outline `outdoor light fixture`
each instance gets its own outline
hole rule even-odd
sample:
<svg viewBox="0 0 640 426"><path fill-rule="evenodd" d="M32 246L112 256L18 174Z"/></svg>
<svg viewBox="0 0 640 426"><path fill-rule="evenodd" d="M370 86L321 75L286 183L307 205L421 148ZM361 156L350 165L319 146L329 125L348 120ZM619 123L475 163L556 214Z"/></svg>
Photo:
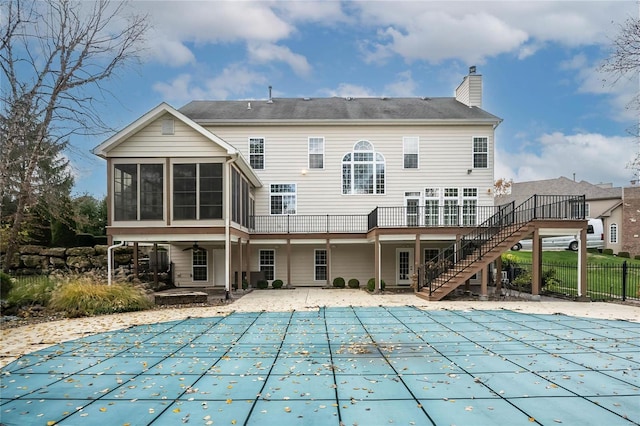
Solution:
<svg viewBox="0 0 640 426"><path fill-rule="evenodd" d="M472 173L472 169L467 169L467 174L471 174Z"/></svg>

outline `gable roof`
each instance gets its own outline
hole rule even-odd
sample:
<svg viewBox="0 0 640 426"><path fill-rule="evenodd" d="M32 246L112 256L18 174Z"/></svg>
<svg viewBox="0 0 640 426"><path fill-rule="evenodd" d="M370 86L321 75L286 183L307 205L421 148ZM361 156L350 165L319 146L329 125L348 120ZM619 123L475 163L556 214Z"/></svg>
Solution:
<svg viewBox="0 0 640 426"><path fill-rule="evenodd" d="M478 107L470 107L452 98L346 98L333 97L329 98L274 98L270 100L223 101L192 101L178 110L196 122L201 124L216 123L216 124L250 122L308 122L329 121L333 122L376 121L384 122L395 121L446 122L468 122L498 125L502 120Z"/></svg>
<svg viewBox="0 0 640 426"><path fill-rule="evenodd" d="M261 187L262 183L244 158L238 150L230 144L192 120L168 104L163 102L142 116L132 123L103 142L92 150L92 153L102 158L106 158L109 152L120 144L158 118L166 114L172 115L175 119L179 120L212 142L223 148L226 152L228 156L236 158L236 163L254 186Z"/></svg>
<svg viewBox="0 0 640 426"><path fill-rule="evenodd" d="M621 199L622 195L622 188L609 186L597 185L592 184L583 180L578 182L562 176L558 178L543 180L523 182L513 182L511 189L511 194L496 198L496 204L505 204L515 200L516 205L523 202L533 195L585 195L586 200L590 201L612 199Z"/></svg>

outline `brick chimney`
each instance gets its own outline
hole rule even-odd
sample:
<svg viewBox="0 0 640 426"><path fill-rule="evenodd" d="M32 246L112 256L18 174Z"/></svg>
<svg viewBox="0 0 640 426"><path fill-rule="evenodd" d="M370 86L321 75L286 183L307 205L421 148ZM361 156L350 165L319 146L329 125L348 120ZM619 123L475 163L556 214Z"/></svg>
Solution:
<svg viewBox="0 0 640 426"><path fill-rule="evenodd" d="M482 106L482 76L476 73L476 67L472 65L469 69L469 74L465 76L461 84L455 89L455 98L460 102L470 107L475 106L481 108Z"/></svg>

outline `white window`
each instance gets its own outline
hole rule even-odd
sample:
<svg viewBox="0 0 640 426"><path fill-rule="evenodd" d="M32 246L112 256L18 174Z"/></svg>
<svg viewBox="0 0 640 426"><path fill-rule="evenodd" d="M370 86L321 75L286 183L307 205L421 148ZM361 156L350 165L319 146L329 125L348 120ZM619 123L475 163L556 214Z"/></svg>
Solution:
<svg viewBox="0 0 640 426"><path fill-rule="evenodd" d="M308 137L308 151L309 155L308 164L309 169L324 169L324 142L325 142L323 137Z"/></svg>
<svg viewBox="0 0 640 426"><path fill-rule="evenodd" d="M296 192L296 184L270 184L270 214L275 215L279 215L296 214L297 195Z"/></svg>
<svg viewBox="0 0 640 426"><path fill-rule="evenodd" d="M488 137L473 137L473 168L488 168Z"/></svg>
<svg viewBox="0 0 640 426"><path fill-rule="evenodd" d="M443 209L443 220L445 226L456 226L459 224L458 221L459 212L458 205L458 188L444 188Z"/></svg>
<svg viewBox="0 0 640 426"><path fill-rule="evenodd" d="M314 281L327 281L327 250L323 249L318 249L314 251Z"/></svg>
<svg viewBox="0 0 640 426"><path fill-rule="evenodd" d="M403 137L404 167L406 169L417 169L419 166L419 137Z"/></svg>
<svg viewBox="0 0 640 426"><path fill-rule="evenodd" d="M163 120L162 121L162 130L161 128L162 135L173 135L175 132L175 126L174 119L165 119Z"/></svg>
<svg viewBox="0 0 640 426"><path fill-rule="evenodd" d="M207 257L207 250L202 248L194 248L192 251L192 277L193 281L207 281L208 277Z"/></svg>
<svg viewBox="0 0 640 426"><path fill-rule="evenodd" d="M259 271L264 272L265 280L271 281L275 279L275 250L259 250Z"/></svg>
<svg viewBox="0 0 640 426"><path fill-rule="evenodd" d="M252 168L256 170L265 168L264 154L265 148L265 139L257 137L255 138L249 138L249 161Z"/></svg>
<svg viewBox="0 0 640 426"><path fill-rule="evenodd" d="M425 188L425 220L424 222L426 226L437 226L439 223L439 214L440 192L439 188Z"/></svg>
<svg viewBox="0 0 640 426"><path fill-rule="evenodd" d="M463 188L462 195L462 224L466 226L473 225L477 225L477 202L478 192L477 188Z"/></svg>
<svg viewBox="0 0 640 426"><path fill-rule="evenodd" d="M609 242L613 244L617 244L618 242L618 226L616 223L612 223L609 228Z"/></svg>
<svg viewBox="0 0 640 426"><path fill-rule="evenodd" d="M384 157L380 154L375 152L372 144L367 141L359 141L354 146L353 152L347 154L343 157L342 166L343 171L342 178L342 194L385 194L385 162Z"/></svg>

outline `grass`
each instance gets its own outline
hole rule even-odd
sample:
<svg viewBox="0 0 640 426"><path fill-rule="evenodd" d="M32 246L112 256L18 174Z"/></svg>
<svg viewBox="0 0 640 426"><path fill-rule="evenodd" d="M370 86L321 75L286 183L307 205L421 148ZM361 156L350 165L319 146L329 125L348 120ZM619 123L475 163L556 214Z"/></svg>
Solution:
<svg viewBox="0 0 640 426"><path fill-rule="evenodd" d="M38 305L47 306L50 300L55 287L56 283L53 279L47 276L28 276L16 278L11 290L7 293L6 301L9 306L24 307Z"/></svg>
<svg viewBox="0 0 640 426"><path fill-rule="evenodd" d="M623 277L622 264L626 261L628 266L625 293L625 297L640 298L640 260L622 258L611 255L607 255L590 251L587 255L587 295L593 300L606 300L623 298ZM542 255L543 274L551 275L554 279L550 281L550 285L545 286L545 291L577 296L578 281L577 273L578 253L570 251L544 251ZM514 262L516 267L520 265L529 271L532 263L532 253L528 251L521 251L515 252L511 251L502 256L505 267Z"/></svg>
<svg viewBox="0 0 640 426"><path fill-rule="evenodd" d="M92 316L96 315L135 311L149 309L153 304L141 289L125 283L117 283L110 286L101 283L97 283L89 279L73 278L59 285L52 296L49 307L60 312L65 312L68 317Z"/></svg>
<svg viewBox="0 0 640 426"><path fill-rule="evenodd" d="M52 311L63 313L69 317L89 316L143 310L151 308L154 304L142 289L127 283L118 283L108 286L104 282L93 277L86 277L74 276L63 278L54 278L46 276L17 277L12 288L7 295L6 302L10 312L24 310L36 305L42 306Z"/></svg>

